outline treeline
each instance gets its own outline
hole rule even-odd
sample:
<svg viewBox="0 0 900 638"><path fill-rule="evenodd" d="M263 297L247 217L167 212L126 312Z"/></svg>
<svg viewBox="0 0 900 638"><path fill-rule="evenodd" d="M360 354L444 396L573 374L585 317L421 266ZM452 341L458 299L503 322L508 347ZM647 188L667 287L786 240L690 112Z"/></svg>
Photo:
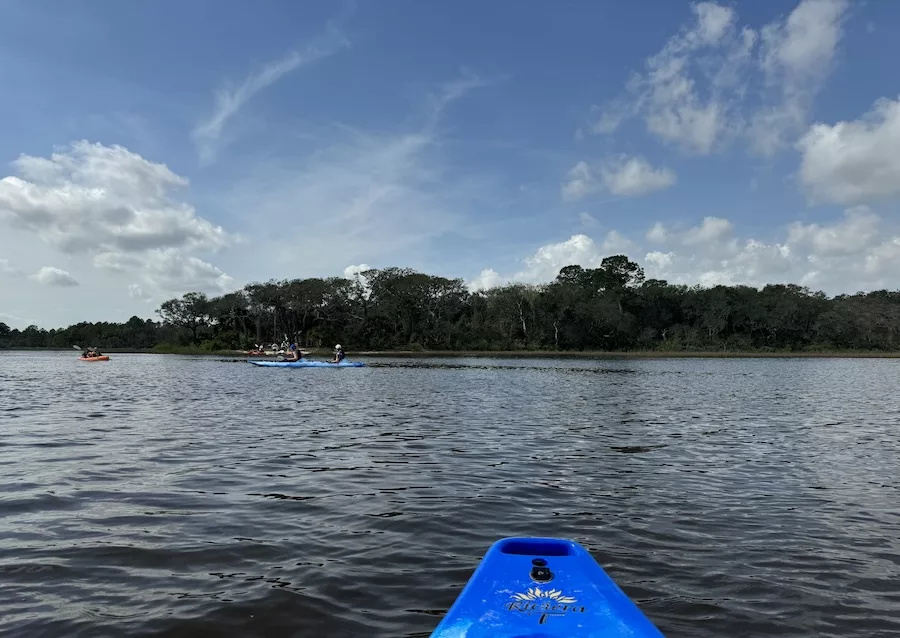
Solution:
<svg viewBox="0 0 900 638"><path fill-rule="evenodd" d="M113 348L150 348L163 344L199 346L208 350L247 349L258 343L281 342L285 336L307 347L330 346L339 341L348 349L481 350L731 350L897 350L900 325L900 291L879 291L832 297L795 285L689 287L646 278L641 267L623 255L606 257L598 268L564 267L550 284L538 285L517 284L471 293L461 279L448 279L401 268L372 269L354 278L301 279L249 284L242 289L216 298L193 292L161 304L158 322L133 317L126 323L82 323L59 330L42 330L33 325L20 332L0 323L0 347L69 347L76 344Z"/></svg>

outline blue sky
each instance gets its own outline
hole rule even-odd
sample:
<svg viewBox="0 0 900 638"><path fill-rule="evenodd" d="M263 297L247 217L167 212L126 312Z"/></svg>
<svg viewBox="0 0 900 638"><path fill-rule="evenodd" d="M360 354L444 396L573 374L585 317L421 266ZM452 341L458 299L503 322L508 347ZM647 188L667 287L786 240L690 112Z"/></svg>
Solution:
<svg viewBox="0 0 900 638"><path fill-rule="evenodd" d="M0 122L0 286L5 291L0 320L18 327L151 315L161 300L199 288L213 295L259 279L341 275L366 266L402 265L467 280L473 289L518 281L541 284L570 262L595 266L604 255L625 252L654 276L689 284L795 282L832 294L899 285L900 237L896 212L900 176L900 89L892 60L900 59L900 3L824 0L697 3L675 1L538 3L310 2L267 0L248 4L211 1L126 3L110 0L0 0Z"/></svg>

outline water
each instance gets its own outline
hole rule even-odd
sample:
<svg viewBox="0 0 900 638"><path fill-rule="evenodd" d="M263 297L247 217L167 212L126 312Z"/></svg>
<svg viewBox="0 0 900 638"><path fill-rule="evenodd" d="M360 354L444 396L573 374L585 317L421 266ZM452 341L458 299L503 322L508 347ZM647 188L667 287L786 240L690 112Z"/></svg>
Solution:
<svg viewBox="0 0 900 638"><path fill-rule="evenodd" d="M215 359L117 354L110 363L81 363L70 353L4 353L0 355L0 634L15 636L367 636L428 636L491 542L504 535L562 535L582 542L667 636L884 636L900 634L900 396L896 390L900 361L884 360L374 360L364 369L265 369Z"/></svg>

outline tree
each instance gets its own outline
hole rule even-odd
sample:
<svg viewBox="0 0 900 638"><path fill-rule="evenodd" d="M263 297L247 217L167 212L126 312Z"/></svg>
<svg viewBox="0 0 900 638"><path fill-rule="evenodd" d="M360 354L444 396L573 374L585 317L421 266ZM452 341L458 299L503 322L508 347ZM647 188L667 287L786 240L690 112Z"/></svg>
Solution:
<svg viewBox="0 0 900 638"><path fill-rule="evenodd" d="M210 303L205 293L191 292L186 294L180 299L173 299L163 302L158 312L164 323L188 329L191 333L191 343L197 343L199 331L208 326L209 322Z"/></svg>
<svg viewBox="0 0 900 638"><path fill-rule="evenodd" d="M238 290L212 298L195 291L163 303L157 311L162 322L132 317L126 323L84 322L49 331L33 325L20 332L0 323L0 347L68 347L74 344L115 348L151 348L160 343L201 343L205 349L244 348L265 340L280 341L286 337L311 347L340 342L352 348L495 349L553 349L774 350L839 349L900 350L900 291L883 290L833 297L796 285L686 287L657 279L646 279L642 268L623 254L604 257L595 268L565 265L553 281L537 286L519 283L471 293L461 279L440 277L400 267L367 270L352 277L290 279L251 283Z"/></svg>

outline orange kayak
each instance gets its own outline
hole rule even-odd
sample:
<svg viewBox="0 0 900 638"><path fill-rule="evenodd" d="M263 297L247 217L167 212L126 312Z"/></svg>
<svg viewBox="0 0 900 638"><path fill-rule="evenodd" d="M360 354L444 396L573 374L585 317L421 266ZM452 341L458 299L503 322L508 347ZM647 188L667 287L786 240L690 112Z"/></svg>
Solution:
<svg viewBox="0 0 900 638"><path fill-rule="evenodd" d="M94 357L79 357L79 360L84 361L92 362L97 361L108 361L110 357L106 355Z"/></svg>

